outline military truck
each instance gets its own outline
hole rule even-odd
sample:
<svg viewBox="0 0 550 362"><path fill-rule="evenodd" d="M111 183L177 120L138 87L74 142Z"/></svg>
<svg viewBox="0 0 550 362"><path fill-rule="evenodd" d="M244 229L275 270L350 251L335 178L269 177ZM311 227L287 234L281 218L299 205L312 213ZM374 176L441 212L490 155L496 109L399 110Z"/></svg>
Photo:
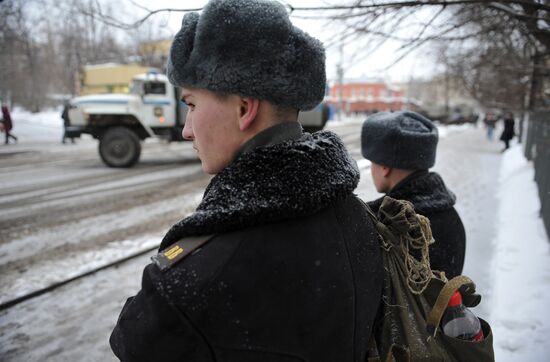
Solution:
<svg viewBox="0 0 550 362"><path fill-rule="evenodd" d="M187 107L181 100L180 91L169 83L166 76L153 72L135 76L130 83L130 94L106 94L82 96L71 99L64 112L66 137L78 137L82 134L89 134L99 140L99 153L102 160L108 167L131 167L138 162L141 151L141 142L147 138L152 137L163 139L169 142L183 141L182 132L185 122ZM311 132L321 130L325 125L328 119L328 106L322 102L316 109L306 112L300 112L299 120L305 130Z"/></svg>

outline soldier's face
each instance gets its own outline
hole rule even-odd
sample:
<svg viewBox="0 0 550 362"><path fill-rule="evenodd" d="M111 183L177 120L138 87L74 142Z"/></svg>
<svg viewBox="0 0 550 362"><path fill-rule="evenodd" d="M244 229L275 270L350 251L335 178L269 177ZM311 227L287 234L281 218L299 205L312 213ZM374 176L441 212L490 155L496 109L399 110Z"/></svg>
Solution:
<svg viewBox="0 0 550 362"><path fill-rule="evenodd" d="M208 90L192 88L182 88L182 99L188 106L188 111L182 137L193 141L193 146L201 160L203 171L211 175L219 172L231 162L243 141L243 136L239 128L239 97L234 95L220 96Z"/></svg>

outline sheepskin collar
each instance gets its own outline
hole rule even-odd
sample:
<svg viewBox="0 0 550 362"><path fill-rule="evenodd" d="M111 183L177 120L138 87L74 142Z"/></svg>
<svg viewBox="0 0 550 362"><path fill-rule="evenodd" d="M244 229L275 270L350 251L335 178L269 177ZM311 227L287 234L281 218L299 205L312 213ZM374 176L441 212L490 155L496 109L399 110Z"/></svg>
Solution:
<svg viewBox="0 0 550 362"><path fill-rule="evenodd" d="M241 155L212 179L205 192L201 203L193 214L177 223L168 231L161 244L161 250L185 236L200 235L225 232L313 214L325 208L335 201L352 193L359 181L359 174L356 163L350 156L338 136L331 132L325 131L313 134L303 133L300 138L264 147L258 147L251 151Z"/></svg>
<svg viewBox="0 0 550 362"><path fill-rule="evenodd" d="M413 203L416 212L423 214L427 214L450 209L455 203L456 197L445 185L440 175L434 172L418 171L410 175L395 186L387 195L393 198L407 200ZM375 211L379 210L383 197L376 200L369 202L369 206Z"/></svg>

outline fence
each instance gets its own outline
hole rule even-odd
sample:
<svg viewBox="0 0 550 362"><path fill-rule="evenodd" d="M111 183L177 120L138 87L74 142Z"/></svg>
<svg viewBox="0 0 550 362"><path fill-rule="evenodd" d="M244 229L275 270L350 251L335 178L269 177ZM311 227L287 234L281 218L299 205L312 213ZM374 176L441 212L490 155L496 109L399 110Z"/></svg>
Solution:
<svg viewBox="0 0 550 362"><path fill-rule="evenodd" d="M539 196L541 203L541 215L548 235L550 235L550 111L537 111L532 113L528 116L524 145L524 152L526 159L534 161L535 177L535 181L538 186Z"/></svg>

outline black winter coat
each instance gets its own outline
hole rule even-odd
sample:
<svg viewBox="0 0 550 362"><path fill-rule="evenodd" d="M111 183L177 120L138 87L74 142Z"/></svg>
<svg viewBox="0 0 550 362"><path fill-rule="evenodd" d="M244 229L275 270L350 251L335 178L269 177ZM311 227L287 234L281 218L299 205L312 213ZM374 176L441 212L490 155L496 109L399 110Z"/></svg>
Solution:
<svg viewBox="0 0 550 362"><path fill-rule="evenodd" d="M500 140L505 141L511 140L515 135L515 129L514 131L515 122L513 118L506 118L508 119L504 119L504 128L502 133L500 137Z"/></svg>
<svg viewBox="0 0 550 362"><path fill-rule="evenodd" d="M364 361L368 340L381 296L382 282L382 267L379 246L374 229L361 203L352 193L358 182L359 172L338 137L328 131L311 135L306 133L298 139L267 147L261 147L242 155L212 179L196 212L172 227L161 244L161 250L185 236L217 233L198 253L187 257L163 273L152 263L143 272L142 290L125 304L110 340L113 351L122 361Z"/></svg>
<svg viewBox="0 0 550 362"><path fill-rule="evenodd" d="M4 124L4 130L7 132L11 131L11 130L13 127L13 125L11 117L9 110L7 106L3 106L1 107L2 115L2 121Z"/></svg>
<svg viewBox="0 0 550 362"><path fill-rule="evenodd" d="M466 240L464 227L460 217L453 206L456 200L455 195L447 189L441 177L436 173L423 170L413 173L396 185L387 195L394 198L407 200L413 203L416 212L429 218L433 236L436 242L430 246L429 256L432 269L444 271L447 277L451 278L462 273L464 262ZM368 203L372 210L377 212L382 202L383 197Z"/></svg>

